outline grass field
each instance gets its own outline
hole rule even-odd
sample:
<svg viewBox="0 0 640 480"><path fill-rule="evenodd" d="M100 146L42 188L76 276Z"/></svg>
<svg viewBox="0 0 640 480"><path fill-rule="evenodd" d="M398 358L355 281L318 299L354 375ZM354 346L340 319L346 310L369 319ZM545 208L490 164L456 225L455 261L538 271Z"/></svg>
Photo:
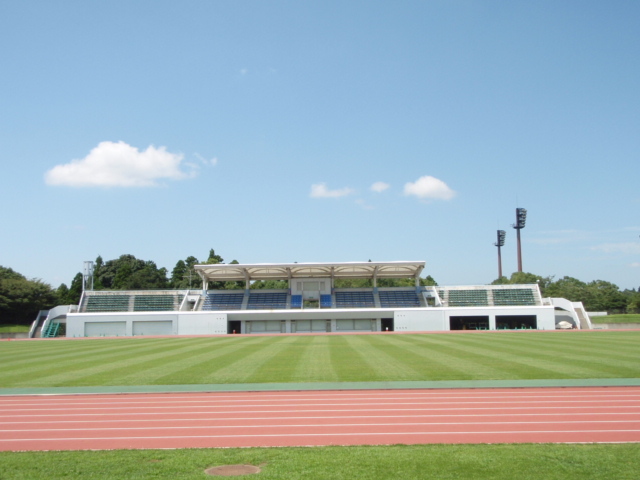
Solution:
<svg viewBox="0 0 640 480"><path fill-rule="evenodd" d="M439 445L359 447L215 449L68 452L0 453L0 479L31 480L40 478L77 480L122 479L198 479L213 478L203 473L209 467L228 464L251 464L262 467L262 473L237 478L330 480L352 479L383 480L387 479L418 480L472 479L513 480L543 479L548 480L623 480L638 479L640 464L637 444L601 445L526 445Z"/></svg>
<svg viewBox="0 0 640 480"><path fill-rule="evenodd" d="M0 333L25 333L29 332L30 328L30 326L26 325L0 325Z"/></svg>
<svg viewBox="0 0 640 480"><path fill-rule="evenodd" d="M567 332L482 332L451 334L274 336L252 336L95 339L0 342L0 387L24 387L257 383L395 381L480 380L604 378L640 378L640 332L591 331L587 332L571 331Z"/></svg>
<svg viewBox="0 0 640 480"><path fill-rule="evenodd" d="M545 332L474 332L454 334L273 336L258 336L92 339L0 342L0 387L26 387L240 383L332 382L357 381L600 378L640 378L640 332L593 331ZM45 478L54 479L202 479L211 477L203 473L207 467L225 464L245 463L264 466L260 474L241 478L272 479L557 479L640 479L640 447L636 444L613 445L424 445L414 446L157 450L131 451L0 453L0 480Z"/></svg>
<svg viewBox="0 0 640 480"><path fill-rule="evenodd" d="M640 314L615 314L617 315L597 316L590 317L592 322L596 324L617 323L640 323Z"/></svg>

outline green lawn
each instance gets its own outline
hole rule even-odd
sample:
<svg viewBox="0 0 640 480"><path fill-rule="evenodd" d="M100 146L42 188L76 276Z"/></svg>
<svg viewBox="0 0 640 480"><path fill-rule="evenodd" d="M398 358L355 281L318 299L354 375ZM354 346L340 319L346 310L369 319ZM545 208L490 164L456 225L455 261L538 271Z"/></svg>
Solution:
<svg viewBox="0 0 640 480"><path fill-rule="evenodd" d="M30 329L30 326L26 325L0 325L0 333L28 333Z"/></svg>
<svg viewBox="0 0 640 480"><path fill-rule="evenodd" d="M594 316L590 317L592 323L596 324L619 323L640 323L640 314L618 314L616 315L598 316Z"/></svg>
<svg viewBox="0 0 640 480"><path fill-rule="evenodd" d="M0 342L0 388L70 386L262 383L317 382L548 379L640 378L640 332L592 331L546 332L518 332L482 332L451 334L410 334L287 336L254 336L93 339Z"/></svg>
<svg viewBox="0 0 640 480"><path fill-rule="evenodd" d="M122 479L201 479L212 478L203 471L212 466L234 464L251 464L262 467L262 473L237 478L318 480L329 479L408 480L417 479L441 480L458 479L526 480L533 479L556 480L624 480L637 479L640 468L640 457L638 444L598 445L438 445L363 447L213 449L12 453L0 453L0 476L3 480L36 479L103 480Z"/></svg>

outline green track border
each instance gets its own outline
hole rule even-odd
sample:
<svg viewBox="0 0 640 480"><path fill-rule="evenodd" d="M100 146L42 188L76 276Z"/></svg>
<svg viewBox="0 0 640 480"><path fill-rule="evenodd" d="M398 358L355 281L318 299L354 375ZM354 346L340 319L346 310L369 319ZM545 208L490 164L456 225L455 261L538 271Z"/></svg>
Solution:
<svg viewBox="0 0 640 480"><path fill-rule="evenodd" d="M539 379L517 380L425 381L365 382L329 382L307 383L268 383L222 384L168 385L110 386L54 387L8 388L0 388L0 396L37 395L107 394L154 393L169 393L240 392L339 390L378 390L407 389L446 389L479 388L532 388L555 387L605 387L640 386L640 378L609 378L605 379Z"/></svg>

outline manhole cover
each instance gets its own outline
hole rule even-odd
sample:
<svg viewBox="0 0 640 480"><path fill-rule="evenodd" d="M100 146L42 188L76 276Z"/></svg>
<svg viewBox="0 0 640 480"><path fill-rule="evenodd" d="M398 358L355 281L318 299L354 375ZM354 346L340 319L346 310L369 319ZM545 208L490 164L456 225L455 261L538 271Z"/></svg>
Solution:
<svg viewBox="0 0 640 480"><path fill-rule="evenodd" d="M210 475L217 476L238 476L258 473L262 470L260 468L252 465L222 465L224 466L213 467L206 470L205 469L205 473Z"/></svg>

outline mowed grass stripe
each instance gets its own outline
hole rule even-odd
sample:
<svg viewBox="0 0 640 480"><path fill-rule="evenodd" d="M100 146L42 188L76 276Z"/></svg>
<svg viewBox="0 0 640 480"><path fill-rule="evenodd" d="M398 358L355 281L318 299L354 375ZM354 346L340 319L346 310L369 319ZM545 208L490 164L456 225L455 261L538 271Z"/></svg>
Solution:
<svg viewBox="0 0 640 480"><path fill-rule="evenodd" d="M331 360L331 350L333 342L329 340L331 337L317 335L319 336L305 336L304 350L300 356L291 377L291 382L335 382L341 380L333 367Z"/></svg>
<svg viewBox="0 0 640 480"><path fill-rule="evenodd" d="M153 384L160 385L177 383L182 384L201 383L203 372L210 372L214 367L216 359L228 355L243 355L239 350L252 348L250 343L237 341L238 337L229 337L226 341L207 339L203 343L196 345L188 351L181 349L175 349L170 351L162 358L154 361L149 365L136 364L130 373L120 372L118 385L132 385ZM256 339L259 344L260 339Z"/></svg>
<svg viewBox="0 0 640 480"><path fill-rule="evenodd" d="M486 348L489 344L493 350L523 358L530 358L539 365L546 368L550 365L557 365L556 370L564 368L570 369L577 378L607 378L612 375L619 375L633 377L640 375L640 349L629 350L621 353L617 350L582 346L575 346L573 339L567 338L565 343L550 345L544 342L543 336L532 337L525 332L521 335L515 333L505 339L501 339L497 336L477 336L471 335L461 339L465 345Z"/></svg>
<svg viewBox="0 0 640 480"><path fill-rule="evenodd" d="M640 353L637 336L635 343L621 345L616 342L611 342L607 336L602 337L600 341L592 342L587 338L575 332L577 336L553 335L548 339L543 335L531 338L526 335L511 334L506 341L501 342L502 348L509 348L516 352L525 349L533 353L544 354L548 356L574 358L579 361L592 359L594 355L606 358L606 363L618 365L624 364L640 373ZM554 342L554 338L561 339Z"/></svg>
<svg viewBox="0 0 640 480"><path fill-rule="evenodd" d="M417 363L421 365L421 377L414 380L460 380L483 379L508 378L509 374L503 370L483 365L463 357L450 353L440 345L432 346L412 342L406 336L388 336L383 338L383 341L390 343L389 350L398 358L414 358ZM514 379L519 377L511 375Z"/></svg>
<svg viewBox="0 0 640 480"><path fill-rule="evenodd" d="M182 355L187 355L194 349L199 348L200 342L183 342L170 344L153 344L152 348L143 347L131 348L116 355L112 353L104 355L91 353L85 362L72 368L69 366L65 367L65 362L52 364L47 370L52 372L47 376L41 376L28 382L28 386L77 386L100 385L121 385L122 377L136 370L143 370L160 362L172 352L178 352ZM24 382L14 382L14 386L25 386Z"/></svg>
<svg viewBox="0 0 640 480"><path fill-rule="evenodd" d="M221 346L217 339L208 346L208 353L204 353L192 362L190 358L183 359L172 371L156 378L152 383L158 385L191 384L230 383L236 382L224 382L212 381L211 377L215 372L228 366L260 350L270 343L269 339L265 337L246 338L234 337L234 342Z"/></svg>
<svg viewBox="0 0 640 480"><path fill-rule="evenodd" d="M343 382L372 381L371 379L380 380L372 366L367 363L361 352L354 348L352 344L348 342L350 335L334 336L330 337L330 356L331 366L338 376L339 380Z"/></svg>
<svg viewBox="0 0 640 480"><path fill-rule="evenodd" d="M502 352L494 344L488 343L483 346L465 344L463 337L467 335L456 335L457 339L452 344L452 340L430 339L428 341L439 346L455 357L474 363L486 369L491 369L495 372L500 372L499 376L489 375L486 379L500 379L569 378L575 378L574 371L558 363L547 362L541 358Z"/></svg>
<svg viewBox="0 0 640 480"><path fill-rule="evenodd" d="M411 365L407 358L401 359L389 354L385 349L380 347L385 345L380 343L378 336L362 335L354 335L345 337L350 347L359 353L361 357L368 365L375 375L372 379L383 380L385 381L393 379L398 381L419 380L423 375Z"/></svg>
<svg viewBox="0 0 640 480"><path fill-rule="evenodd" d="M535 344L547 350L559 350L564 352L569 351L578 352L587 350L590 352L605 354L608 356L617 356L624 358L628 353L638 353L638 339L633 337L628 338L619 336L612 332L607 332L605 336L597 336L590 339L590 332L557 332L557 334L544 335L527 338L527 334L521 335L517 333L504 333L509 340L509 343L515 346L520 345L528 345Z"/></svg>
<svg viewBox="0 0 640 480"><path fill-rule="evenodd" d="M296 337L288 336L275 336L273 337L262 337L266 340L258 345L254 345L251 352L242 357L237 357L232 361L221 367L216 369L204 377L203 383L225 384L228 383L249 383L248 379L255 376L255 372L271 359L277 355L290 344L296 341ZM276 382L280 381L277 376L273 376L273 379L263 379L262 382Z"/></svg>
<svg viewBox="0 0 640 480"><path fill-rule="evenodd" d="M281 350L267 360L258 368L254 370L253 374L247 377L246 382L251 383L262 383L291 382L297 366L300 362L304 355L306 348L310 342L311 337L290 337L291 341L281 345Z"/></svg>
<svg viewBox="0 0 640 480"><path fill-rule="evenodd" d="M69 360L74 361L92 354L101 354L125 352L133 348L151 348L155 345L167 345L166 339L126 339L72 341L68 340L42 341L29 341L11 342L7 344L0 344L0 357L4 361L3 365L12 368L18 366L22 367L39 366L44 358L58 362ZM175 344L180 340L171 339Z"/></svg>
<svg viewBox="0 0 640 480"><path fill-rule="evenodd" d="M0 342L0 387L179 384L360 381L436 380L582 378L640 378L640 332L624 332L625 342L619 343L619 334L596 332L580 335L547 332L477 332L479 333L444 334L277 336L251 336L158 338L5 342ZM32 353L22 363L11 359L15 351Z"/></svg>
<svg viewBox="0 0 640 480"><path fill-rule="evenodd" d="M151 342L145 343L142 339L130 343L123 339L116 339L111 341L105 340L92 342L95 348L80 352L66 352L64 348L74 341L56 341L59 350L56 354L44 355L36 349L33 354L37 361L31 359L20 367L15 366L4 368L0 374L0 385L7 386L39 385L38 381L42 378L42 385L52 385L51 378L57 374L65 375L65 372L75 372L76 377L80 375L79 370L92 367L108 369L120 362L140 358L140 356L150 352L160 354L169 350L175 345L181 345L181 343L174 340L170 342L165 342L155 339ZM0 355L1 362L5 355ZM59 385L67 385L65 382Z"/></svg>

